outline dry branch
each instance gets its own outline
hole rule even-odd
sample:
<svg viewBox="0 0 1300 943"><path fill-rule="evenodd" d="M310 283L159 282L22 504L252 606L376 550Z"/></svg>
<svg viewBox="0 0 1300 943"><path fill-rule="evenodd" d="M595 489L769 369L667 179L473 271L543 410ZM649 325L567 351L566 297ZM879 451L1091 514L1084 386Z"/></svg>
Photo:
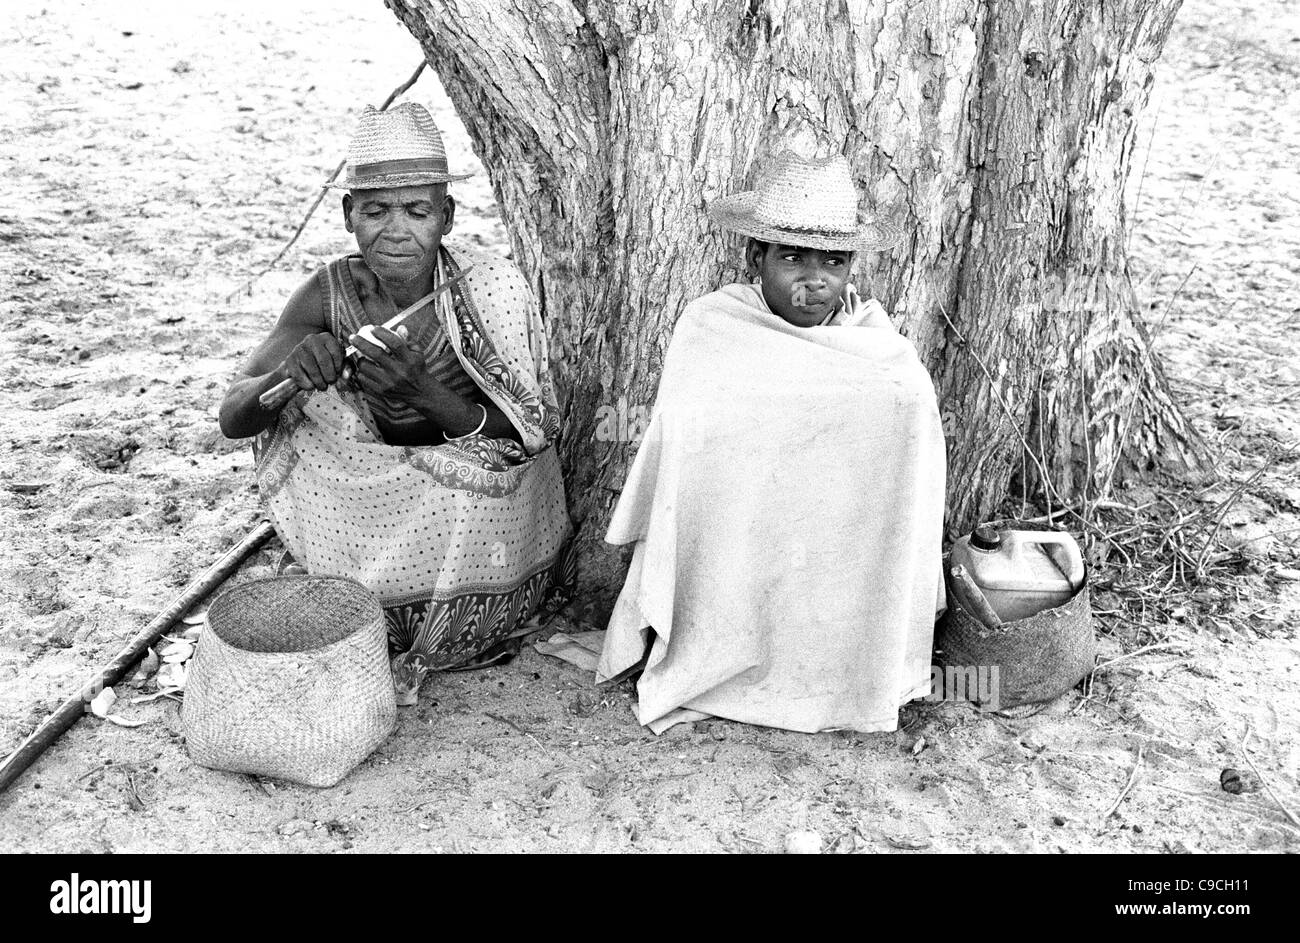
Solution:
<svg viewBox="0 0 1300 943"><path fill-rule="evenodd" d="M251 277L238 289L226 297L228 302L245 291L251 293L252 286L279 263L302 234L311 218L322 202L328 190L323 186L302 220L288 241L271 261ZM393 90L380 107L379 111L384 111L402 94L411 88L419 78L426 66L426 62L422 60L411 76L403 83ZM346 164L346 158L338 163L326 182L331 184L342 171Z"/></svg>
<svg viewBox="0 0 1300 943"><path fill-rule="evenodd" d="M1103 825L1116 810L1132 789L1135 783L1142 764L1144 753L1144 744L1139 744L1133 768L1126 784L1112 805L1104 815L1102 821Z"/></svg>

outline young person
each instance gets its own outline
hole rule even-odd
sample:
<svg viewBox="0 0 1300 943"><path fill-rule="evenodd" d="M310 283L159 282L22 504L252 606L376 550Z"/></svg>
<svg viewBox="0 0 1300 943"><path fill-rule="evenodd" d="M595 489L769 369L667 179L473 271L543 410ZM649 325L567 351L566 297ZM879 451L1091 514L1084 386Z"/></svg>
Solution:
<svg viewBox="0 0 1300 943"><path fill-rule="evenodd" d="M744 255L756 282L726 286L689 304L675 326L651 419L613 516L606 541L635 545L631 566L611 619L598 670L599 681L614 677L647 659L638 683L640 721L658 733L678 722L711 716L800 731L896 729L899 705L929 693L933 623L943 604L941 553L946 453L933 386L912 345L895 330L878 302L859 300L849 279L857 252L888 247L895 239L886 226L858 221L858 198L846 159L807 160L787 151L776 159L756 190L721 199L709 208L715 223L749 238Z"/></svg>

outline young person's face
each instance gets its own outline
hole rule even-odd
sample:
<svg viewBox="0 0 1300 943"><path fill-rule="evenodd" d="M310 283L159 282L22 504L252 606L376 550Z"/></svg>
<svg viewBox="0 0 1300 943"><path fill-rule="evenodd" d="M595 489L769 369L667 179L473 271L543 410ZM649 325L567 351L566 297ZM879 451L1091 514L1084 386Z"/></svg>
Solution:
<svg viewBox="0 0 1300 943"><path fill-rule="evenodd" d="M445 184L381 189L365 189L352 191L342 199L347 230L356 236L358 247L366 264L382 282L393 284L421 283L432 279L442 237L453 227L455 203L447 194Z"/></svg>
<svg viewBox="0 0 1300 943"><path fill-rule="evenodd" d="M828 251L787 245L750 243L750 268L759 271L764 298L771 310L789 323L804 327L820 324L839 305L850 275L854 255L849 251Z"/></svg>

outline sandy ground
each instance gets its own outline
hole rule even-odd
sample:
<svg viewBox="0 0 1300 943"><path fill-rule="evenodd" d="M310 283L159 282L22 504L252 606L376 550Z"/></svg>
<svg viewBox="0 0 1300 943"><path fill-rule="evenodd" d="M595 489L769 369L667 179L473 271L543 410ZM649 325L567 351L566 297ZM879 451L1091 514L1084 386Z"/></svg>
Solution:
<svg viewBox="0 0 1300 943"><path fill-rule="evenodd" d="M12 851L778 851L791 828L814 829L833 851L1297 851L1300 837L1265 791L1230 796L1218 787L1223 767L1245 767L1239 741L1251 726L1251 755L1283 803L1300 807L1297 751L1300 462L1275 452L1299 438L1300 100L1300 19L1293 4L1264 0L1222 6L1191 0L1182 13L1135 156L1133 266L1175 388L1214 447L1222 482L1199 497L1209 509L1263 466L1218 529L1219 588L1154 602L1143 619L1101 619L1103 658L1157 645L1098 673L1089 698L1075 691L1031 719L993 718L958 704L908 706L897 734L808 736L715 721L653 737L634 723L630 688L596 689L587 674L529 649L507 667L437 676L385 746L336 788L322 791L196 768L185 755L175 703L164 700L120 709L144 725L130 730L87 717L0 799L0 849ZM214 416L227 379L306 272L350 246L331 202L281 266L244 294L240 284L281 248L342 151L358 108L379 101L419 63L418 47L381 5L319 0L188 9L172 4L5 4L0 33L0 515L0 756L259 518L247 447L221 439ZM499 249L505 240L484 176L457 187L460 235ZM411 92L436 110L456 166L476 166L462 130L432 76ZM1130 777L1140 746L1143 759L1131 792L1107 818ZM268 572L270 552L258 556L239 578ZM1150 489L1125 500L1160 501Z"/></svg>

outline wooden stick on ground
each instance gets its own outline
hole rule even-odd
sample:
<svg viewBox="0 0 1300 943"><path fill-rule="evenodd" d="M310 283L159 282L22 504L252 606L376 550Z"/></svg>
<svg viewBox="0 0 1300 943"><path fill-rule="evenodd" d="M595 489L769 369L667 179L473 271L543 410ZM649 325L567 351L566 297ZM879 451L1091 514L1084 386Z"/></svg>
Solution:
<svg viewBox="0 0 1300 943"><path fill-rule="evenodd" d="M69 698L0 764L0 794L16 780L36 759L83 716L90 701L105 688L117 684L138 663L150 646L157 642L189 610L228 578L244 560L262 546L275 533L272 524L263 521L182 592L123 648L109 664L95 674L76 694Z"/></svg>
<svg viewBox="0 0 1300 943"><path fill-rule="evenodd" d="M288 241L276 256L238 289L227 297L227 301L233 300L237 295L251 290L252 286L279 263L298 239L328 192L323 186L303 219ZM427 62L422 61L410 77L390 94L380 107L380 111L386 110L396 98L411 88L423 72ZM346 158L339 162L326 182L332 183L342 171L346 163Z"/></svg>

